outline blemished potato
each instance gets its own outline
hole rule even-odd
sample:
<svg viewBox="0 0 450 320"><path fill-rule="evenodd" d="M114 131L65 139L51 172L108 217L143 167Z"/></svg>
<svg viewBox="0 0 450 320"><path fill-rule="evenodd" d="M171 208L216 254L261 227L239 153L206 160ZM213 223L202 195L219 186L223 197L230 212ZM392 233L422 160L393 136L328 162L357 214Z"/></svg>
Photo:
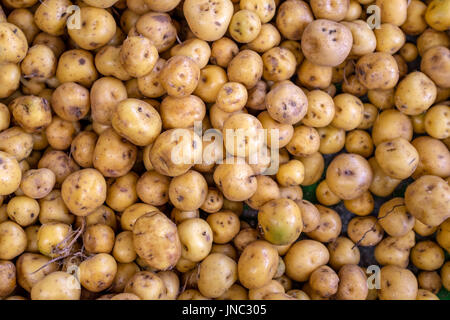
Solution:
<svg viewBox="0 0 450 320"><path fill-rule="evenodd" d="M419 155L416 149L412 146L410 142L405 139L400 137L389 141L384 142L377 146L375 153L375 157L382 170L388 175L396 179L405 179L411 176L417 168L419 161Z"/></svg>
<svg viewBox="0 0 450 320"><path fill-rule="evenodd" d="M170 183L169 188L169 199L174 206L180 210L185 211L189 211L198 210L204 202L206 198L208 189L206 181L202 175L196 171L190 170L182 175L173 178Z"/></svg>
<svg viewBox="0 0 450 320"><path fill-rule="evenodd" d="M261 21L257 13L253 11L244 9L236 12L231 19L228 30L232 38L236 41L242 43L247 43L253 41L258 35L261 30Z"/></svg>
<svg viewBox="0 0 450 320"><path fill-rule="evenodd" d="M34 143L32 134L25 132L21 127L15 126L5 130L0 133L0 150L9 154L14 157L18 161L22 161L30 156L34 146Z"/></svg>
<svg viewBox="0 0 450 320"><path fill-rule="evenodd" d="M422 54L421 69L425 74L431 78L437 86L444 88L450 88L448 72L450 69L449 48L442 46L437 46L429 49Z"/></svg>
<svg viewBox="0 0 450 320"><path fill-rule="evenodd" d="M413 127L411 119L405 114L394 109L387 109L389 110L382 111L377 117L373 125L372 131L372 135L373 143L377 146L384 142L398 138L403 138L411 142L413 135Z"/></svg>
<svg viewBox="0 0 450 320"><path fill-rule="evenodd" d="M159 212L154 212L145 214L136 220L133 227L133 240L136 252L147 264L153 268L160 270L166 270L176 265L176 264L181 256L181 244L176 225L172 222L163 214Z"/></svg>
<svg viewBox="0 0 450 320"><path fill-rule="evenodd" d="M227 67L230 62L238 53L239 49L236 43L232 40L226 37L223 37L218 40L213 42L211 46L211 56L210 60L212 64L217 65L221 67Z"/></svg>
<svg viewBox="0 0 450 320"><path fill-rule="evenodd" d="M123 42L120 53L120 60L122 65L128 74L136 78L144 76L150 73L156 64L159 57L158 52L156 48L148 38L141 36L130 36Z"/></svg>
<svg viewBox="0 0 450 320"><path fill-rule="evenodd" d="M366 216L370 214L374 209L375 205L375 201L372 195L369 191L366 191L363 195L359 197L352 200L344 200L344 205L346 209L355 214L361 216Z"/></svg>
<svg viewBox="0 0 450 320"><path fill-rule="evenodd" d="M15 264L9 261L1 261L0 264L0 277L1 281L0 290L0 296L2 299L8 296L13 292L16 287L16 269Z"/></svg>
<svg viewBox="0 0 450 320"><path fill-rule="evenodd" d="M247 44L248 48L257 52L262 53L270 50L270 49L279 45L281 40L281 36L278 30L275 26L269 23L261 24L261 30L258 35L254 40Z"/></svg>
<svg viewBox="0 0 450 320"><path fill-rule="evenodd" d="M381 271L381 288L378 293L379 299L382 300L415 300L417 296L418 289L418 285L417 280L413 273L410 270L390 265L382 268Z"/></svg>
<svg viewBox="0 0 450 320"><path fill-rule="evenodd" d="M154 107L144 101L136 99L127 99L120 102L116 107L116 109L112 116L111 122L114 129L122 136L137 146L145 146L154 142L161 131L162 127L162 122L160 116Z"/></svg>
<svg viewBox="0 0 450 320"><path fill-rule="evenodd" d="M339 278L339 282L338 289L335 297L339 300L366 300L368 293L368 287L366 275L362 269L358 266L354 264L346 264L340 269L338 274Z"/></svg>
<svg viewBox="0 0 450 320"><path fill-rule="evenodd" d="M448 203L450 202L450 189L447 182L440 177L434 176L426 175L421 177L407 187L405 194L405 203L408 210L414 217L426 225L433 227L439 226L444 221L450 217L450 212Z"/></svg>
<svg viewBox="0 0 450 320"><path fill-rule="evenodd" d="M297 70L298 81L299 83L309 89L324 89L330 86L332 79L332 67L318 65L311 62L306 58Z"/></svg>
<svg viewBox="0 0 450 320"><path fill-rule="evenodd" d="M263 62L261 56L252 50L242 50L229 62L227 70L227 75L229 81L242 83L247 89L253 88L258 82L261 78L263 74Z"/></svg>
<svg viewBox="0 0 450 320"><path fill-rule="evenodd" d="M27 246L27 238L25 232L20 225L12 221L7 221L0 223L0 260L11 260L18 256L24 252Z"/></svg>
<svg viewBox="0 0 450 320"><path fill-rule="evenodd" d="M207 194L205 201L203 203L200 208L204 211L208 213L213 213L217 212L221 210L223 206L223 197L222 193L218 190L213 188L209 188Z"/></svg>
<svg viewBox="0 0 450 320"><path fill-rule="evenodd" d="M259 209L258 220L259 227L262 232L265 239L271 243L277 245L285 245L293 242L299 237L303 229L303 224L301 212L299 208L295 202L289 199L277 199L268 202Z"/></svg>
<svg viewBox="0 0 450 320"><path fill-rule="evenodd" d="M48 47L44 45L39 44L33 46L28 50L27 54L21 63L21 67L22 73L25 77L40 81L46 80L54 76L56 71L56 58L52 50Z"/></svg>
<svg viewBox="0 0 450 320"><path fill-rule="evenodd" d="M445 221L439 226L438 231L436 236L436 240L440 246L448 252L450 252L450 220L448 219Z"/></svg>
<svg viewBox="0 0 450 320"><path fill-rule="evenodd" d="M164 299L167 290L163 281L158 275L152 272L148 271L141 271L136 273L131 277L126 285L125 289L125 293L132 293L136 295L143 300L159 300Z"/></svg>
<svg viewBox="0 0 450 320"><path fill-rule="evenodd" d="M25 131L30 133L39 132L46 128L50 124L52 119L51 110L49 103L46 99L38 97L39 96L30 95L28 96L22 96L15 99L12 102L9 106L12 115L17 122Z"/></svg>
<svg viewBox="0 0 450 320"><path fill-rule="evenodd" d="M246 246L239 259L237 268L238 272L238 279L243 286L249 289L256 289L268 284L275 274L277 270L279 256L277 251L273 245L266 241L261 240L257 240Z"/></svg>
<svg viewBox="0 0 450 320"><path fill-rule="evenodd" d="M335 271L328 266L321 266L312 272L309 278L309 285L311 289L315 291L315 293L322 297L326 298L331 296L337 293L340 280L338 276Z"/></svg>
<svg viewBox="0 0 450 320"><path fill-rule="evenodd" d="M162 69L160 75L161 84L170 96L178 98L185 97L193 93L197 85L200 78L200 70L197 64L191 58L184 56L174 56L168 60Z"/></svg>
<svg viewBox="0 0 450 320"><path fill-rule="evenodd" d="M156 206L164 205L169 199L169 192L170 178L167 177L153 170L144 173L138 180L136 184L136 188L137 196L145 203Z"/></svg>
<svg viewBox="0 0 450 320"><path fill-rule="evenodd" d="M305 169L305 177L303 181L302 186L306 186L311 185L317 182L321 177L324 170L325 165L323 155L319 152L315 152L309 155L297 157L297 159L301 161L304 165Z"/></svg>
<svg viewBox="0 0 450 320"><path fill-rule="evenodd" d="M332 154L337 153L343 149L345 145L346 133L344 129L339 128L329 125L329 126L317 129L320 136L320 145L319 152L323 154Z"/></svg>
<svg viewBox="0 0 450 320"><path fill-rule="evenodd" d="M331 96L325 92L321 90L314 90L310 91L306 94L308 101L308 107L307 112L305 116L302 120L302 123L308 126L317 128L324 127L328 126L332 121L335 115L335 107L334 102Z"/></svg>
<svg viewBox="0 0 450 320"><path fill-rule="evenodd" d="M15 222L24 227L31 225L37 221L39 215L40 209L39 203L36 200L26 196L16 196L9 201L7 207L7 213L10 219Z"/></svg>
<svg viewBox="0 0 450 320"><path fill-rule="evenodd" d="M127 98L127 92L124 84L119 80L112 77L103 77L94 82L90 91L91 113L93 120L102 124L111 125L111 119L119 102ZM110 94L105 94L106 90Z"/></svg>
<svg viewBox="0 0 450 320"><path fill-rule="evenodd" d="M65 120L70 121L76 121L80 120L85 117L88 113L90 109L90 100L89 91L82 86L73 82L67 82L58 86L53 93L51 99L51 104L53 109L58 116Z"/></svg>
<svg viewBox="0 0 450 320"><path fill-rule="evenodd" d="M111 291L119 293L124 291L125 287L127 283L134 275L135 274L140 271L140 270L137 264L133 262L129 263L117 263L117 271L113 283L111 287Z"/></svg>
<svg viewBox="0 0 450 320"><path fill-rule="evenodd" d="M133 243L133 233L130 231L124 231L116 235L112 250L112 254L118 263L124 263L124 264L133 262L137 256ZM107 253L110 251L106 252Z"/></svg>
<svg viewBox="0 0 450 320"><path fill-rule="evenodd" d="M24 59L27 53L28 49L28 45L27 40L23 31L15 25L11 23L5 21L0 23L0 32L2 40L4 47L0 55L0 63L18 63Z"/></svg>
<svg viewBox="0 0 450 320"><path fill-rule="evenodd" d="M328 248L330 258L329 259L329 263L332 268L337 271L341 269L344 265L357 265L360 260L360 253L359 248L355 245L353 241L346 237L339 237L328 244L327 248Z"/></svg>
<svg viewBox="0 0 450 320"><path fill-rule="evenodd" d="M194 126L196 121L201 121L205 118L206 110L205 104L198 96L193 95L181 98L176 98L169 96L164 98L160 106L160 113L163 127L167 129L178 128L189 128ZM183 104L183 109L178 108Z"/></svg>
<svg viewBox="0 0 450 320"><path fill-rule="evenodd" d="M92 253L110 253L114 246L115 237L114 232L112 228L104 224L95 224L87 227L83 235L83 243L87 252Z"/></svg>
<svg viewBox="0 0 450 320"><path fill-rule="evenodd" d="M46 276L35 284L31 290L31 300L79 300L81 295L81 288L80 283L76 277L68 273L60 271L56 271Z"/></svg>
<svg viewBox="0 0 450 320"><path fill-rule="evenodd" d="M238 233L240 228L239 217L233 212L228 210L224 210L209 215L206 220L211 228L212 232L213 238L214 243L223 244L227 243L233 239Z"/></svg>
<svg viewBox="0 0 450 320"><path fill-rule="evenodd" d="M51 222L59 222L68 224L72 224L75 220L75 216L70 213L61 196L61 191L54 189L48 195L43 198L39 200L40 211L39 216L39 223L43 224Z"/></svg>
<svg viewBox="0 0 450 320"><path fill-rule="evenodd" d="M318 227L320 223L320 213L316 206L314 205L310 202L306 200L298 200L296 201L295 201L301 212L303 224L303 232L309 232L313 231L318 228Z"/></svg>
<svg viewBox="0 0 450 320"><path fill-rule="evenodd" d="M79 280L82 286L92 292L100 292L104 290L109 287L112 283L114 279L117 272L117 264L114 258L110 255L106 253L99 253L82 262L79 266Z"/></svg>
<svg viewBox="0 0 450 320"><path fill-rule="evenodd" d="M351 220L350 221L347 232L349 237L353 242L359 246L373 246L377 244L383 239L384 231L379 223L375 217L371 216L365 217L356 217Z"/></svg>
<svg viewBox="0 0 450 320"><path fill-rule="evenodd" d="M442 282L438 272L434 271L424 271L420 272L417 278L418 280L419 288L427 290L435 294L439 292L442 287Z"/></svg>
<svg viewBox="0 0 450 320"><path fill-rule="evenodd" d="M405 235L414 228L415 221L414 217L406 210L405 202L403 198L394 198L384 203L380 208L378 214L378 223L382 226L386 233L393 237L401 237Z"/></svg>
<svg viewBox="0 0 450 320"><path fill-rule="evenodd" d="M251 167L246 163L239 163L238 158L232 158L228 164L226 159L225 162L216 167L214 174L214 181L219 189L228 200L235 201L243 201L248 199L256 193L257 187L257 180Z"/></svg>
<svg viewBox="0 0 450 320"><path fill-rule="evenodd" d="M183 11L190 28L195 35L199 38L206 41L215 41L223 37L227 30L233 15L233 3L229 0L221 0L214 2L205 2L202 0L186 0L183 5Z"/></svg>
<svg viewBox="0 0 450 320"><path fill-rule="evenodd" d="M394 265L402 268L406 268L409 263L410 250L414 245L414 233L412 232L403 237L399 238L391 237L387 237L380 242L376 247L374 253L375 258L378 263L382 265ZM411 234L413 239L413 243L406 245L405 241L409 242L410 234Z"/></svg>
<svg viewBox="0 0 450 320"><path fill-rule="evenodd" d="M390 54L382 52L374 52L366 55L359 59L356 65L356 74L359 81L362 84L369 90L385 90L394 88L399 79L399 71L397 62Z"/></svg>
<svg viewBox="0 0 450 320"><path fill-rule="evenodd" d="M133 231L132 230L134 225L137 219L144 215L148 213L152 213L159 212L159 210L155 207L154 206L142 203L136 203L125 209L120 218L120 223L123 230ZM88 218L91 216L89 214Z"/></svg>
<svg viewBox="0 0 450 320"><path fill-rule="evenodd" d="M275 280L271 280L268 284L259 288L254 289L250 289L248 292L248 298L251 300L262 300L267 294L272 293L285 293L285 289L283 287L279 282Z"/></svg>
<svg viewBox="0 0 450 320"><path fill-rule="evenodd" d="M303 33L302 38L302 50L306 58L312 62L319 65L333 67L342 63L347 57L352 49L353 41L352 32L345 25L329 20L323 19L319 19L308 24Z"/></svg>
<svg viewBox="0 0 450 320"><path fill-rule="evenodd" d="M122 212L137 201L138 197L136 190L136 183L139 177L134 172L130 172L130 173L118 178L108 187L106 201L107 204L110 208L120 212Z"/></svg>
<svg viewBox="0 0 450 320"><path fill-rule="evenodd" d="M219 253L212 253L200 263L199 270L198 287L201 294L210 298L216 298L224 294L234 283L238 278L238 265L234 260L223 254Z"/></svg>
<svg viewBox="0 0 450 320"><path fill-rule="evenodd" d="M327 169L326 178L327 183L332 192L336 194L340 198L346 200L351 200L359 197L368 190L373 178L373 173L368 161L359 155L353 154L343 154L334 158Z"/></svg>
<svg viewBox="0 0 450 320"><path fill-rule="evenodd" d="M71 226L67 224L58 222L48 222L50 223L43 224L40 228L37 236L38 242L38 246L39 252L46 256L53 258L60 256L66 251L71 249L68 249L68 243L63 241L68 237L69 237L72 230Z"/></svg>
<svg viewBox="0 0 450 320"><path fill-rule="evenodd" d="M108 128L100 134L95 147L93 155L93 165L104 177L119 177L128 173L135 164L137 156L137 147L123 138L112 128Z"/></svg>
<svg viewBox="0 0 450 320"><path fill-rule="evenodd" d="M86 216L88 215L100 207L106 201L107 189L105 179L101 173L94 169L84 169L73 173L64 180L61 190L61 194L65 204L73 214L80 216Z"/></svg>
<svg viewBox="0 0 450 320"><path fill-rule="evenodd" d="M188 260L195 262L201 261L207 257L211 250L212 245L213 241L213 232L210 226L206 221L199 218L193 218L184 221L178 225L178 231L180 239L182 245L181 249L181 253L182 257Z"/></svg>
<svg viewBox="0 0 450 320"><path fill-rule="evenodd" d="M314 154L319 151L321 142L319 132L315 128L301 125L296 127L295 127L292 139L289 142L286 147L289 153L295 156L300 157L306 157ZM307 178L308 169L304 162L302 161L305 168L305 176L302 183L304 183Z"/></svg>
<svg viewBox="0 0 450 320"><path fill-rule="evenodd" d="M335 240L341 232L342 226L342 222L338 214L334 210L324 207L320 205L315 205L319 211L320 215L319 226L314 230L308 233L308 236L313 239L325 243Z"/></svg>
<svg viewBox="0 0 450 320"><path fill-rule="evenodd" d="M211 56L211 49L206 41L195 38L191 38L193 39L188 39L182 43L178 44L171 48L170 52L171 56L180 55L184 55L189 57L195 61L199 66L201 70L207 65L209 60Z"/></svg>
<svg viewBox="0 0 450 320"><path fill-rule="evenodd" d="M97 60L94 65L94 56L88 51L80 49L75 49L73 50L66 51L59 57L58 66L56 70L56 76L60 83L71 82L75 82L87 87L90 87L94 81L98 79L98 73L96 68L100 69ZM100 73L104 74L103 70L99 70Z"/></svg>
<svg viewBox="0 0 450 320"><path fill-rule="evenodd" d="M363 104L360 99L355 96L345 93L334 97L334 101L336 113L331 123L334 127L342 129L349 131L355 129L359 126L363 119L364 113L364 108Z"/></svg>

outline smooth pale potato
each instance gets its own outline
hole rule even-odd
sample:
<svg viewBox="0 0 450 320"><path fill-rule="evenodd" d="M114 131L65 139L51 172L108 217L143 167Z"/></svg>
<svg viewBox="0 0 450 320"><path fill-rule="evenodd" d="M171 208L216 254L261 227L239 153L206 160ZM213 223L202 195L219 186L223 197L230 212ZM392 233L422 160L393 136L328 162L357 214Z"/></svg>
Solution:
<svg viewBox="0 0 450 320"><path fill-rule="evenodd" d="M376 161L384 172L386 174L395 179L405 179L411 176L417 168L419 161L419 155L416 149L412 146L410 142L403 138L397 138L395 139L384 142L377 146L375 153Z"/></svg>
<svg viewBox="0 0 450 320"><path fill-rule="evenodd" d="M408 210L415 218L426 225L433 227L439 226L444 221L450 217L450 189L445 180L436 176L425 175L421 177L407 187L405 194L405 203Z"/></svg>
<svg viewBox="0 0 450 320"><path fill-rule="evenodd" d="M390 265L382 268L381 271L381 288L379 291L379 296L380 300L415 300L417 295L418 290L418 286L417 279L411 271L395 266Z"/></svg>
<svg viewBox="0 0 450 320"><path fill-rule="evenodd" d="M1 162L0 171L0 195L7 195L12 193L16 191L19 187L21 180L22 176L22 172L19 166L19 164L15 157L6 152L0 151L0 164Z"/></svg>
<svg viewBox="0 0 450 320"><path fill-rule="evenodd" d="M337 239L329 243L327 247L330 255L329 262L330 266L337 271L341 269L344 265L357 265L360 260L360 253L359 249L349 238L343 237L338 237Z"/></svg>
<svg viewBox="0 0 450 320"><path fill-rule="evenodd" d="M188 260L195 262L201 261L207 257L211 250L212 245L213 241L213 232L209 224L205 220L198 218L192 218L184 221L177 226L180 239L182 245L181 248L181 253L182 257Z"/></svg>
<svg viewBox="0 0 450 320"><path fill-rule="evenodd" d="M429 271L433 271L438 269L444 264L445 260L445 256L444 251L439 245L434 242L430 240L427 240L418 242L412 249L411 252L411 262L417 267L422 270Z"/></svg>
<svg viewBox="0 0 450 320"><path fill-rule="evenodd" d="M199 267L198 289L203 296L210 298L216 298L222 296L234 283L238 278L238 265L234 260L223 254L219 253L212 253L202 261Z"/></svg>
<svg viewBox="0 0 450 320"><path fill-rule="evenodd" d="M256 289L268 284L275 274L277 270L279 256L275 247L268 242L267 241L257 240L246 246L239 259L237 268L238 270L238 279L243 286L249 289Z"/></svg>
<svg viewBox="0 0 450 320"><path fill-rule="evenodd" d="M46 276L34 285L31 291L31 300L79 300L81 295L81 286L76 277L66 272L56 271Z"/></svg>
<svg viewBox="0 0 450 320"><path fill-rule="evenodd" d="M0 260L11 260L19 255L24 252L27 246L27 240L25 231L17 223L10 221L7 221L0 223Z"/></svg>
<svg viewBox="0 0 450 320"><path fill-rule="evenodd" d="M301 240L292 245L289 249L284 258L284 260L286 267L286 275L290 277L292 280L302 282L307 281L312 272L317 268L328 263L330 256L326 247L320 242L313 240Z"/></svg>

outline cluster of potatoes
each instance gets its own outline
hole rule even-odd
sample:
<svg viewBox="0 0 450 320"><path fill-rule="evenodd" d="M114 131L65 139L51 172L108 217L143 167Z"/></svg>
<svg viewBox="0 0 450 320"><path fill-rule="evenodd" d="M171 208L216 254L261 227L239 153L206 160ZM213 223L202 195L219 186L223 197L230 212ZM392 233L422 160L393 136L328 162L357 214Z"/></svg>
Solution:
<svg viewBox="0 0 450 320"><path fill-rule="evenodd" d="M183 0L1 0L0 13L0 299L265 299L270 300L435 299L442 286L450 290L450 262L445 262L445 254L450 252L450 36L450 2L446 0ZM192 127L201 121L203 130L244 130L245 138L235 142L245 150L239 155L235 144L225 141L225 154L213 148ZM379 288L373 288L359 252L362 247L374 247L374 257L381 268ZM256 163L249 162L252 151L277 151L280 165L276 174L264 175L271 162L266 156ZM183 144L187 155L208 149L200 163L173 161L173 150ZM373 29L368 23L367 8L373 4L381 8L380 25ZM347 226L332 207L342 202L353 215ZM317 184L317 204L303 199L302 187ZM279 133L279 141L257 139L258 128ZM257 224L241 218L247 206L258 211ZM393 197L394 190L406 180L409 184L403 197ZM382 207L374 209L378 198L384 198ZM325 170L327 154L333 158ZM224 157L235 161L221 163Z"/></svg>

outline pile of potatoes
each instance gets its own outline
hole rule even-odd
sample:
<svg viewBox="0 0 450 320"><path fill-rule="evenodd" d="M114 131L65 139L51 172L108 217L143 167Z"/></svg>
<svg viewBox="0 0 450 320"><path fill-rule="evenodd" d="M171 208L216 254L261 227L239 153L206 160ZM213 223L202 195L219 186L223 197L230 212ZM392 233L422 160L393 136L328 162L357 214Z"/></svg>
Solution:
<svg viewBox="0 0 450 320"><path fill-rule="evenodd" d="M0 0L0 299L158 299L375 300L405 299L434 300L442 287L450 291L450 262L445 262L450 249L450 1L444 0L86 0ZM359 248L370 247L380 269L379 286L374 288ZM212 141L193 129L201 121L203 132L212 128L224 133L224 149L211 148ZM255 164L248 159L266 149L278 155L279 167L275 174L264 174L272 161L262 155ZM372 29L367 9L374 4L380 9L380 25ZM302 187L316 185L316 203L304 200ZM257 139L257 131L278 132L278 141ZM334 206L343 204L352 215L345 223ZM172 152L181 146L189 161L175 161ZM245 131L245 137L226 138L225 131ZM258 212L255 221L247 218L249 208ZM404 194L395 193L405 181L408 185ZM193 161L198 151L203 156L200 162Z"/></svg>

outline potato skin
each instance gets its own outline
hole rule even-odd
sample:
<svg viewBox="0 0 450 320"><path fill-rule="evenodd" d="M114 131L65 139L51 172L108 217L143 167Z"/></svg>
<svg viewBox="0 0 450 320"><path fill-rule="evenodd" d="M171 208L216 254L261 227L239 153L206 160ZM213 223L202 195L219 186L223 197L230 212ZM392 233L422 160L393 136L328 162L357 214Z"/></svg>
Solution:
<svg viewBox="0 0 450 320"><path fill-rule="evenodd" d="M408 211L417 219L426 225L433 227L439 226L444 221L450 217L450 188L444 179L435 176L425 175L418 179L407 187L405 194L405 201Z"/></svg>
<svg viewBox="0 0 450 320"><path fill-rule="evenodd" d="M338 275L340 280L339 285L336 296L337 300L366 300L368 293L368 288L366 275L362 269L358 265L347 264L342 267L339 271Z"/></svg>
<svg viewBox="0 0 450 320"><path fill-rule="evenodd" d="M224 294L234 283L238 278L238 271L237 264L234 260L223 254L219 253L212 253L202 261L199 267L200 269L198 281L198 286L200 293L209 298L217 298Z"/></svg>
<svg viewBox="0 0 450 320"><path fill-rule="evenodd" d="M65 272L60 271L56 271L48 275L42 279L34 285L31 291L31 300L79 300L81 295L81 289L80 284L75 276Z"/></svg>
<svg viewBox="0 0 450 320"><path fill-rule="evenodd" d="M133 227L133 240L136 252L149 266L158 270L167 270L175 266L181 256L181 244L176 225L168 219L165 215L160 212L155 212L146 214L137 219Z"/></svg>
<svg viewBox="0 0 450 320"><path fill-rule="evenodd" d="M418 289L418 285L417 280L413 273L407 269L405 269L395 266L390 265L382 268L381 271L381 288L379 291L379 296L380 300L415 300L417 296Z"/></svg>
<svg viewBox="0 0 450 320"><path fill-rule="evenodd" d="M14 290L16 286L16 269L15 264L9 261L0 261L0 298L4 298L10 295Z"/></svg>

